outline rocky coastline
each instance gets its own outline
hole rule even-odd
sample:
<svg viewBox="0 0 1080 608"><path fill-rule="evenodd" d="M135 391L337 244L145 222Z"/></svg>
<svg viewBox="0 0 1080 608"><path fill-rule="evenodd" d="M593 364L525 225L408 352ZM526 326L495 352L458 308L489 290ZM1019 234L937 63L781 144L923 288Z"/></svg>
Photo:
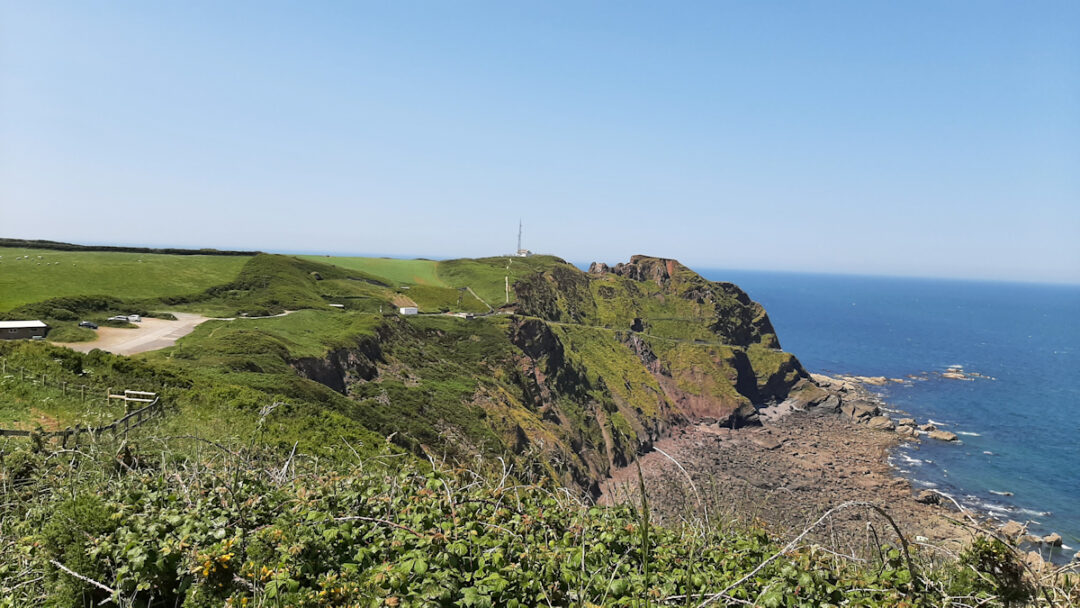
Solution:
<svg viewBox="0 0 1080 608"><path fill-rule="evenodd" d="M903 442L932 441L958 442L956 435L910 417L891 416L881 398L871 392L858 377L841 378L811 374L812 387L781 403L758 409L758 423L735 429L712 422L683 425L655 444L654 450L638 458L651 510L660 522L672 525L709 518L761 525L781 539L796 536L833 506L850 501L869 502L886 509L909 541L948 554L962 550L977 527L1012 542L1036 571L1050 569L1051 547L1061 547L1061 537L1055 534L1039 537L1028 534L1022 523L1000 521L964 507L945 494L934 490L917 490L888 462L892 450ZM831 518L809 536L819 544L844 555L859 556L873 550L881 542L896 542L887 525L867 509L854 509ZM600 503L639 501L638 468L635 464L618 470L602 485ZM1080 566L1080 552L1072 562ZM866 531L876 531L872 541Z"/></svg>

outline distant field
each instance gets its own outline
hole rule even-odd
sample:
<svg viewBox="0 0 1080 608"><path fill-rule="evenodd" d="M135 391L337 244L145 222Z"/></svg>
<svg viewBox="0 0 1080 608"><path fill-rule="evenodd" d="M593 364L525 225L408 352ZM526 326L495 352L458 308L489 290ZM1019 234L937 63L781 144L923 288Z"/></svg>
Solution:
<svg viewBox="0 0 1080 608"><path fill-rule="evenodd" d="M194 294L212 286L230 282L237 276L242 266L252 258L245 256L175 255L105 252L81 252L12 248L0 248L0 311L9 310L18 306L57 297L88 295L108 295L128 299L133 299Z"/></svg>
<svg viewBox="0 0 1080 608"><path fill-rule="evenodd" d="M407 284L427 285L441 287L449 287L437 274L438 262L430 260L357 257L297 256L302 259L336 265L348 269L361 271L369 274L378 276L398 285Z"/></svg>
<svg viewBox="0 0 1080 608"><path fill-rule="evenodd" d="M305 259L331 264L381 277L392 283L392 288L404 285L415 285L450 288L472 288L476 294L494 306L504 303L506 298L505 285L506 277L512 284L520 278L552 267L563 262L551 256L538 255L526 258L500 256L491 258L447 260L443 261L353 257L297 256ZM436 303L432 300L428 307L446 305L456 309L485 311L486 307L478 302L471 304L463 301L456 305L450 301ZM419 302L420 292L402 292ZM442 295L442 299L457 300L457 295ZM511 301L515 297L511 291Z"/></svg>

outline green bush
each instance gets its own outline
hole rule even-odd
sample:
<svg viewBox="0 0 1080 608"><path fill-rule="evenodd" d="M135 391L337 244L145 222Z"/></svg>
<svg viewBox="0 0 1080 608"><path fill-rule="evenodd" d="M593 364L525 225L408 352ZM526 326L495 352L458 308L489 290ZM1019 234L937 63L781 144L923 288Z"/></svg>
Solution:
<svg viewBox="0 0 1080 608"><path fill-rule="evenodd" d="M40 535L40 544L48 554L71 570L96 581L105 578L107 565L91 553L91 543L102 536L115 530L116 521L112 516L112 512L101 498L93 494L83 493L60 503L49 518ZM103 602L109 596L98 588L53 568L47 568L52 603L57 606L78 605Z"/></svg>
<svg viewBox="0 0 1080 608"><path fill-rule="evenodd" d="M60 325L50 329L47 336L49 340L57 342L85 342L97 339L97 333L93 330L73 325Z"/></svg>
<svg viewBox="0 0 1080 608"><path fill-rule="evenodd" d="M961 554L960 564L971 568L961 572L960 585L999 596L1009 605L1023 602L1031 598L1034 588L1024 579L1025 569L1012 548L995 538L979 537Z"/></svg>
<svg viewBox="0 0 1080 608"><path fill-rule="evenodd" d="M48 317L54 319L64 321L73 321L78 319L78 315L74 312L70 310L62 308L53 308L49 310Z"/></svg>

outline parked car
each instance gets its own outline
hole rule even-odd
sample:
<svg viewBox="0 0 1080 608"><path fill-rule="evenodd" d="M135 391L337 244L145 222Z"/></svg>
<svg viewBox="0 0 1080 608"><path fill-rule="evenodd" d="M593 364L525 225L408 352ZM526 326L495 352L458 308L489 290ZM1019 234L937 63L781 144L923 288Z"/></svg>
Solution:
<svg viewBox="0 0 1080 608"><path fill-rule="evenodd" d="M83 321L78 324L79 327L83 327L95 330L98 329L98 325L92 322L87 321Z"/></svg>
<svg viewBox="0 0 1080 608"><path fill-rule="evenodd" d="M141 322L141 316L139 315L127 315L127 318L129 322L134 322L136 323Z"/></svg>
<svg viewBox="0 0 1080 608"><path fill-rule="evenodd" d="M117 315L107 319L107 321L111 321L128 322L129 320L128 316L122 315Z"/></svg>

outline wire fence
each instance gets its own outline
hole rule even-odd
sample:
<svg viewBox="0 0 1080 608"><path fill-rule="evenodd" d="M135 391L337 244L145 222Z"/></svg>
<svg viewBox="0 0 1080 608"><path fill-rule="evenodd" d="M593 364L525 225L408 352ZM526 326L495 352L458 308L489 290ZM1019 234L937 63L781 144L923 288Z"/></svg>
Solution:
<svg viewBox="0 0 1080 608"><path fill-rule="evenodd" d="M54 431L42 431L19 429L0 429L0 437L30 437L35 435L45 438L60 439L63 445L82 434L98 435L108 432L116 434L126 433L130 430L139 426L161 411L163 402L157 393L127 389L120 393L114 393L112 387L103 388L84 384L77 384L57 379L55 375L41 373L8 363L7 358L0 358L0 378L14 378L40 387L58 389L65 396L78 397L83 403L104 400L109 406L115 401L124 401L125 415L108 424L95 426L78 424ZM137 404L138 408L131 411L132 404Z"/></svg>

